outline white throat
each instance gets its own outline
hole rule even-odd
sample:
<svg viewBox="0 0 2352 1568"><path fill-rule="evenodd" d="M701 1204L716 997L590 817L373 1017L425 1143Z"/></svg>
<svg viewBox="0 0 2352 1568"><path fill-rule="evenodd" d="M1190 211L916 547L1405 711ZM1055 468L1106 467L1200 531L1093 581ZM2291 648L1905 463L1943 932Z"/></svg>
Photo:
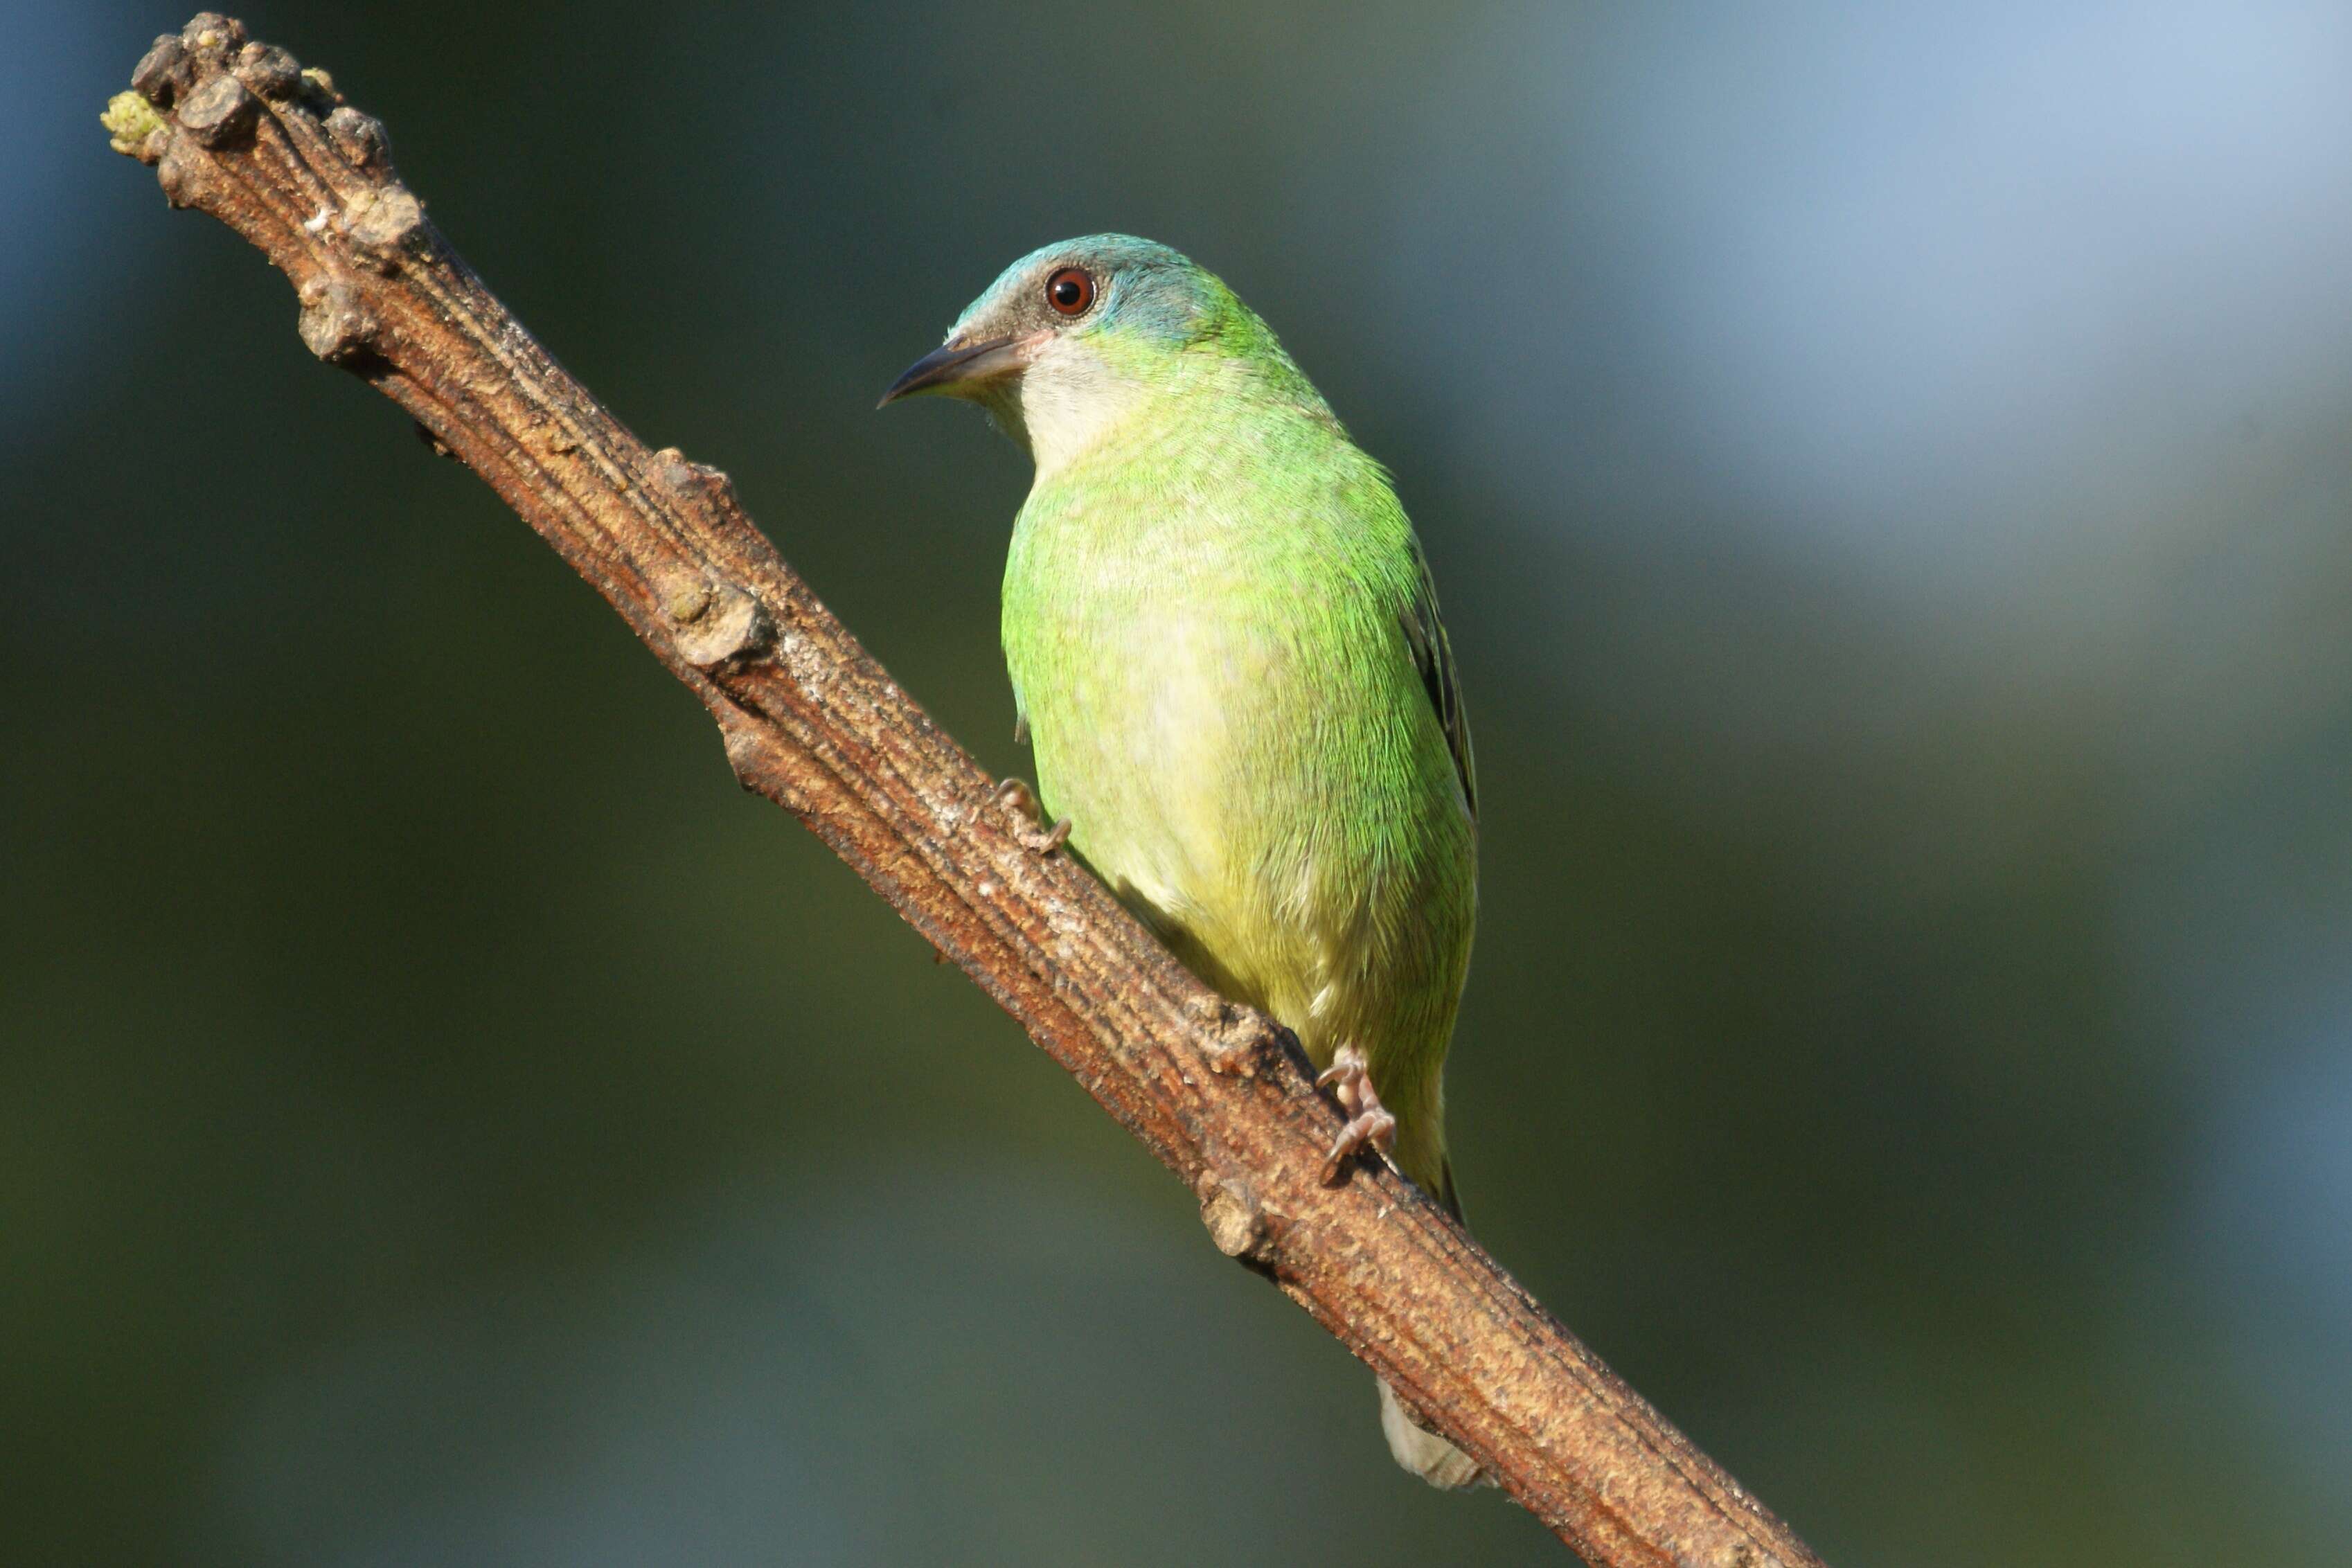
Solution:
<svg viewBox="0 0 2352 1568"><path fill-rule="evenodd" d="M1045 479L1096 446L1132 415L1144 392L1135 381L1107 363L1088 347L1066 338L1044 344L1015 384L991 404L1010 432L1030 450L1039 479Z"/></svg>

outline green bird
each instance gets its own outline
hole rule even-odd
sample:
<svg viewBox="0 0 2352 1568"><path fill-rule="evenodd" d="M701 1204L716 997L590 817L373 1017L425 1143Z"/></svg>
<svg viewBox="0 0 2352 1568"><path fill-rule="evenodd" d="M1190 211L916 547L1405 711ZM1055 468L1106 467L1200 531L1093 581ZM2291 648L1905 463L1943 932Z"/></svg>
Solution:
<svg viewBox="0 0 2352 1568"><path fill-rule="evenodd" d="M1475 911L1475 788L1470 737L1429 568L1384 468L1358 447L1266 325L1218 279L1164 245L1102 234L1046 247L1013 264L961 315L941 347L908 369L882 400L937 392L978 402L1034 458L1034 482L1014 524L1003 596L1003 642L1044 805L1062 822L1035 846L1066 844L1208 984L1294 1030L1350 1119L1329 1155L1330 1175L1369 1144L1458 1213L1443 1129L1442 1071L1468 964ZM1483 1478L1467 1456L1413 1421L1382 1384L1382 1426L1398 1463L1441 1487L1468 1486Z"/></svg>

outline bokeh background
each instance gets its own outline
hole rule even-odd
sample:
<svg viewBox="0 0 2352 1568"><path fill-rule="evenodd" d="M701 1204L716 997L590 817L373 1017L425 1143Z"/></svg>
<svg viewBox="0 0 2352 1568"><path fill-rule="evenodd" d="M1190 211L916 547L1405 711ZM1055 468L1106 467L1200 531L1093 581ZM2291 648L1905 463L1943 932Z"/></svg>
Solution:
<svg viewBox="0 0 2352 1568"><path fill-rule="evenodd" d="M1006 261L1050 237L1117 226L1191 250L1257 304L1401 486L1437 569L1475 721L1484 789L1486 922L1450 1079L1457 1169L1484 1240L1615 1365L1839 1564L2341 1563L2352 1518L2352 19L2342 0L1842 5L1254 4L744 6L250 4L242 14L388 121L403 172L494 288L643 435L726 468L785 553L946 725L997 770L1023 769L994 638L996 582L1025 465L966 409L871 404ZM284 280L106 147L94 117L175 8L8 4L0 174L0 1483L11 1562L229 1563L1556 1563L1559 1549L1507 1500L1433 1495L1390 1467L1363 1369L1202 1239L1188 1195L784 815L736 791L709 724L593 595L460 468L432 461L392 407L304 353Z"/></svg>

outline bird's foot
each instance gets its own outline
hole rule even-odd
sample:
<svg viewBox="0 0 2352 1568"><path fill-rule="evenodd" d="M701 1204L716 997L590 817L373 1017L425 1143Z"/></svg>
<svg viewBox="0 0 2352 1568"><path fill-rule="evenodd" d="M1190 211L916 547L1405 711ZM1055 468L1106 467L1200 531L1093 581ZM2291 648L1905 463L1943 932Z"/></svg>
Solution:
<svg viewBox="0 0 2352 1568"><path fill-rule="evenodd" d="M1374 1089L1360 1049L1351 1045L1339 1047L1331 1065L1317 1078L1318 1088L1330 1088L1349 1120L1328 1152L1321 1177L1327 1185L1337 1184L1349 1160L1369 1147L1385 1155L1393 1151L1397 1128L1396 1119L1381 1104Z"/></svg>
<svg viewBox="0 0 2352 1568"><path fill-rule="evenodd" d="M1066 816L1048 827L1034 826L1040 816L1040 806L1029 784L1018 777L1008 777L999 784L994 796L1014 814L1013 837L1026 849L1041 855L1050 854L1061 847L1070 834L1072 824Z"/></svg>

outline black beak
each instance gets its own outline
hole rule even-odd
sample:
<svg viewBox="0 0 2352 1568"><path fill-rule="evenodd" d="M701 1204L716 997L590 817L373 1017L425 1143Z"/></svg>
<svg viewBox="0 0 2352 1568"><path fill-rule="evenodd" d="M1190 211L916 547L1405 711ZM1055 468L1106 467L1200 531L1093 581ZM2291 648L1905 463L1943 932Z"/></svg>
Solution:
<svg viewBox="0 0 2352 1568"><path fill-rule="evenodd" d="M1014 346L1015 340L1008 336L966 344L946 344L916 362L891 384L876 405L880 408L899 398L923 392L950 388L957 384L990 379L1020 367Z"/></svg>

